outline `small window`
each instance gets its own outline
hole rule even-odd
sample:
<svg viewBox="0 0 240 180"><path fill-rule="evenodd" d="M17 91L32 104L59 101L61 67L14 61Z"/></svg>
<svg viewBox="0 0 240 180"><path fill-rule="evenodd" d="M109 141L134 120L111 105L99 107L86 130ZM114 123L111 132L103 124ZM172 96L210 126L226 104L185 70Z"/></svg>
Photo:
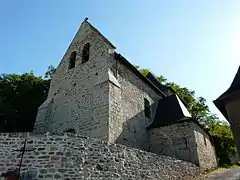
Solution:
<svg viewBox="0 0 240 180"><path fill-rule="evenodd" d="M67 69L71 69L75 67L76 59L76 51L75 51L71 53L69 60L69 68Z"/></svg>
<svg viewBox="0 0 240 180"><path fill-rule="evenodd" d="M150 107L150 103L145 97L144 102L144 107L145 115L147 118L151 118L151 111Z"/></svg>
<svg viewBox="0 0 240 180"><path fill-rule="evenodd" d="M83 48L82 55L82 63L84 63L88 61L89 59L90 45L89 43L86 43Z"/></svg>

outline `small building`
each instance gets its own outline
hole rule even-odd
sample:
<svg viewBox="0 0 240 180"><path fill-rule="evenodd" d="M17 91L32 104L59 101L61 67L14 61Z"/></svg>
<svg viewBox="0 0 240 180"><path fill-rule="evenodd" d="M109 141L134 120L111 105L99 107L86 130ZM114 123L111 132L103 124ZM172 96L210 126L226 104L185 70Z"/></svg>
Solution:
<svg viewBox="0 0 240 180"><path fill-rule="evenodd" d="M147 74L147 78L152 82L168 96L159 100L153 122L148 128L150 135L150 151L157 154L162 154L197 164L202 169L206 171L217 167L217 163L216 159L215 150L211 142L211 137L207 131L195 120L191 116L186 107L187 106L184 102L171 87L162 86L151 74Z"/></svg>
<svg viewBox="0 0 240 180"><path fill-rule="evenodd" d="M191 116L180 97L170 88L162 85L150 74L145 77L127 60L121 55L115 51L115 46L108 40L94 27L86 20L84 20L57 68L55 73L52 78L49 92L46 101L39 107L36 122L34 128L34 132L54 132L59 133L71 130L79 134L96 138L114 143L118 143L127 146L159 154L163 154L194 163L200 166L202 170L214 169L217 165L214 148L211 143L209 135Z"/></svg>
<svg viewBox="0 0 240 180"><path fill-rule="evenodd" d="M225 92L213 102L230 124L237 147L239 156L240 154L240 66L230 86L227 90L226 92Z"/></svg>

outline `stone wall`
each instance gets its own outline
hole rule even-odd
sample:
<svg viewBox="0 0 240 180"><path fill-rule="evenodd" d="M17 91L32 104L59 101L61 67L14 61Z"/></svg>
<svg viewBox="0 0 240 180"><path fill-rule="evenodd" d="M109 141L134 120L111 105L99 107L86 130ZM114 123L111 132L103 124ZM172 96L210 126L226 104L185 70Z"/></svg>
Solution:
<svg viewBox="0 0 240 180"><path fill-rule="evenodd" d="M217 168L217 163L215 151L214 147L211 142L208 135L199 125L192 121L185 122L157 128L155 128L150 131L150 143L151 141L150 151L159 154L167 155L179 159L194 163L200 167L201 171L206 171L211 170Z"/></svg>
<svg viewBox="0 0 240 180"><path fill-rule="evenodd" d="M194 131L194 135L196 140L198 157L199 159L199 164L201 168L202 171L208 171L217 168L217 161L216 156L215 149L211 141L209 136L200 126L193 122L191 122L191 126Z"/></svg>
<svg viewBox="0 0 240 180"><path fill-rule="evenodd" d="M62 132L70 128L74 128L77 133L87 136L96 137L104 140L108 140L109 106L109 84L108 69L115 62L110 52L112 48L96 30L95 30L85 21L80 28L56 70L51 82L50 88L47 99L39 108L34 130L36 132ZM90 43L89 61L82 63L82 53L83 47L86 43ZM76 51L76 64L74 68L68 70L69 64L69 59L72 52Z"/></svg>
<svg viewBox="0 0 240 180"><path fill-rule="evenodd" d="M150 130L150 141L151 145L150 147L150 151L155 153L158 154L169 155L167 156L175 157L179 159L195 163L195 164L199 165L199 161L197 151L197 146L194 135L194 131L191 126L191 122L182 122L184 123L180 123L153 129Z"/></svg>
<svg viewBox="0 0 240 180"><path fill-rule="evenodd" d="M15 167L17 166L20 160L20 153L12 150L22 147L26 136L27 138L27 144L26 148L30 149L34 148L34 151L25 152L22 168L22 173L31 175L33 179L104 179L159 179L164 180L173 179L182 179L187 180L199 173L198 168L194 164L164 156L160 156L140 150L128 148L125 146L115 144L91 138L76 136L70 137L70 134L62 136L52 135L47 134L43 135L37 134L6 134L0 134L0 173L5 173L8 168Z"/></svg>
<svg viewBox="0 0 240 180"><path fill-rule="evenodd" d="M157 92L150 86L146 83L139 77L128 67L122 63L117 63L117 73L116 78L118 82L118 86L112 83L110 85L110 107L110 121L109 126L110 130L109 139L112 142L123 144L127 146L149 151L149 133L147 127L152 123L155 113L157 105L158 100L162 98L161 93ZM146 117L144 111L144 97L150 102L151 108L151 117L149 118Z"/></svg>

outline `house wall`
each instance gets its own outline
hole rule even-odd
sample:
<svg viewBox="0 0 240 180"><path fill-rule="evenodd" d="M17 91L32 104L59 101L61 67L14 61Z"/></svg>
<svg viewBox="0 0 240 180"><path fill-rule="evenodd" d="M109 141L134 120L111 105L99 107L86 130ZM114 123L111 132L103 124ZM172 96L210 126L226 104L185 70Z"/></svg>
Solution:
<svg viewBox="0 0 240 180"><path fill-rule="evenodd" d="M211 143L209 135L203 130L200 126L193 122L191 122L191 127L194 131L194 135L196 140L197 146L197 151L199 160L199 164L201 169L201 171L208 171L217 168L217 161L216 156L215 149L212 143Z"/></svg>
<svg viewBox="0 0 240 180"><path fill-rule="evenodd" d="M225 107L227 111L228 119L229 123L230 123L234 138L235 139L238 151L239 156L240 154L240 97L239 97L240 95L238 95L233 98L226 103Z"/></svg>
<svg viewBox="0 0 240 180"><path fill-rule="evenodd" d="M88 136L95 137L106 140L108 139L109 109L109 82L108 69L114 61L113 55L109 53L112 48L111 46L107 44L99 34L92 30L88 23L84 22L73 40L55 72L53 78L52 78L47 100L39 108L39 109L34 129L35 132L62 132L69 128L73 128L80 134ZM85 43L90 43L90 56L88 62L82 63L82 50ZM77 51L76 66L72 69L68 69L70 55L73 51Z"/></svg>
<svg viewBox="0 0 240 180"><path fill-rule="evenodd" d="M44 134L21 134L5 133L0 135L0 155L0 174L6 173L9 168L17 167L20 161L20 153L12 150L23 147L23 143L27 138L27 149L32 149L34 150L25 152L22 165L21 172L22 178L43 180L64 179L69 179L73 180L86 179L96 180L103 179L113 180L122 179L146 179L177 180L181 179L185 180L192 179L199 174L199 169L196 165L165 156L159 156L152 153L130 148L120 145L114 144L104 141L87 137L79 136Z"/></svg>
<svg viewBox="0 0 240 180"><path fill-rule="evenodd" d="M110 130L109 138L110 142L114 142L122 144L127 146L149 151L149 133L146 128L152 123L157 105L158 100L163 97L151 87L147 84L133 72L124 64L116 61L117 64L111 68L117 80L117 84L111 83L109 88L110 90L110 100L109 105L110 111L109 132ZM145 117L144 108L144 97L150 102L151 106L151 118Z"/></svg>
<svg viewBox="0 0 240 180"><path fill-rule="evenodd" d="M194 133L190 122L182 122L184 123L172 124L174 125L165 126L158 128L154 128L150 130L150 151L155 153L169 156L178 158L179 159L195 163L195 164L199 165L199 161L197 151L197 146L196 141L194 137Z"/></svg>

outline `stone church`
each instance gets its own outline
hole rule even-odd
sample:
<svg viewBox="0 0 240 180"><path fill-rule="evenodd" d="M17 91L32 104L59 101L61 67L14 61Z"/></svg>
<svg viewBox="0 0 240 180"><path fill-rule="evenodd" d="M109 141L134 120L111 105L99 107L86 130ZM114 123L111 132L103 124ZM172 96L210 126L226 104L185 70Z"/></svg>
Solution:
<svg viewBox="0 0 240 180"><path fill-rule="evenodd" d="M143 150L158 154L169 156L194 163L204 170L213 169L217 167L217 162L214 149L209 135L197 121L193 120L184 103L174 90L169 87L164 86L150 73L145 77L127 60L117 52L115 46L85 19L82 23L56 70L51 82L50 88L47 99L39 108L34 130L36 132L48 132L59 133L70 131L86 136L97 138L109 142L122 144L126 146Z"/></svg>

